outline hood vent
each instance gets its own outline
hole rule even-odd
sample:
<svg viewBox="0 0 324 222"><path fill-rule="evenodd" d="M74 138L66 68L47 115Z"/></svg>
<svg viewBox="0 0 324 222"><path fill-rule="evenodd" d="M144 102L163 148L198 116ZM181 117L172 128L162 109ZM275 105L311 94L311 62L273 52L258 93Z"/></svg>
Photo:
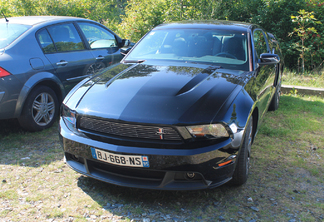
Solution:
<svg viewBox="0 0 324 222"><path fill-rule="evenodd" d="M183 94L192 90L200 84L210 76L216 73L217 69L222 68L218 66L211 66L207 68L203 71L203 72L197 75L193 78L182 88L180 90L177 94L177 96Z"/></svg>

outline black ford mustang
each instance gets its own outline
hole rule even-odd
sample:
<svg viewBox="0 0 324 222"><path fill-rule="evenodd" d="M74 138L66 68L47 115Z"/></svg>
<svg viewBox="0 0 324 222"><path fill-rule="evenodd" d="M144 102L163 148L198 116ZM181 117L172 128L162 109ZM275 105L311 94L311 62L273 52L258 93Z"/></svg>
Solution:
<svg viewBox="0 0 324 222"><path fill-rule="evenodd" d="M119 64L106 69L100 73L79 83L67 96L62 104L60 123L60 135L67 164L76 171L93 178L117 185L150 189L189 190L211 188L221 185L229 181L237 185L245 183L248 177L251 146L264 113L269 109L274 110L278 108L283 64L278 44L261 28L252 24L223 21L193 21L159 25L144 36Z"/></svg>

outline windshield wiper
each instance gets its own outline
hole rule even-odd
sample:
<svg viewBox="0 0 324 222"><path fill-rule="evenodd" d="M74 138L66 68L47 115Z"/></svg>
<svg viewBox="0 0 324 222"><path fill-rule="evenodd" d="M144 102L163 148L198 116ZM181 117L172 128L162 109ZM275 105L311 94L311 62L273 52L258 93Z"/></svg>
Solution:
<svg viewBox="0 0 324 222"><path fill-rule="evenodd" d="M147 60L124 60L123 63L141 63Z"/></svg>
<svg viewBox="0 0 324 222"><path fill-rule="evenodd" d="M198 61L190 61L186 60L185 63L199 64L203 64L210 65L210 67L214 67L216 69L221 69L224 67L220 66L212 65L213 63L212 62Z"/></svg>

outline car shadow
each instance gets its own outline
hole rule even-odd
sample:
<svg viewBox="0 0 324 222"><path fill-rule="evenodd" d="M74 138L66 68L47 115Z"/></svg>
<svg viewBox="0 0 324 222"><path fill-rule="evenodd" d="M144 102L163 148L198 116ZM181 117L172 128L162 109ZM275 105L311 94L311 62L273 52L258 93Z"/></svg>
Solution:
<svg viewBox="0 0 324 222"><path fill-rule="evenodd" d="M159 221L203 221L203 214L214 215L216 211L221 221L225 221L219 215L235 212L237 217L241 217L244 214L249 222L251 218L262 218L258 214L259 208L267 209L269 206L269 200L273 200L272 196L274 191L277 192L278 187L282 187L288 194L282 197L286 202L291 200L291 196L289 193L290 185L285 186L287 179L287 184L298 182L293 178L289 177L279 180L272 175L278 175L277 168L274 174L269 174L269 178L266 176L273 163L260 157L256 158L252 158L252 167L248 181L242 186L237 187L226 184L211 190L187 191L168 191L137 189L117 186L96 180L88 177L82 176L78 177L77 186L109 214L121 216L125 219L144 221L144 217L148 217L152 220ZM268 117L263 124L268 123L259 133L256 139L258 141L263 137L275 138L285 130L278 129L279 122L271 125L270 122L279 121L281 117L289 114L300 113L311 116L318 121L323 121L323 111L324 105L322 101L309 101L290 96L285 96L281 98L279 109L275 112L268 112ZM263 147L258 146L254 145L255 152L266 152ZM287 172L284 163L280 172ZM234 207L231 211L227 209L228 205ZM285 140L294 140L284 136ZM214 218L206 221L218 221ZM282 149L281 145L275 147L278 149ZM294 162L286 165L294 166ZM163 216L154 216L150 217L151 214ZM246 215L241 212L249 212ZM269 184L264 181L271 181ZM271 205L275 207L277 203ZM270 221L274 219L266 218ZM171 214L171 218L167 217Z"/></svg>
<svg viewBox="0 0 324 222"><path fill-rule="evenodd" d="M20 127L18 120L16 119L6 119L4 120L0 120L0 138L1 138L10 134L14 134L26 132Z"/></svg>
<svg viewBox="0 0 324 222"><path fill-rule="evenodd" d="M186 191L174 191L152 190L122 187L110 184L87 177L81 175L78 179L77 185L96 202L101 206L101 208L109 213L123 217L126 219L138 221L138 219L142 220L143 215L155 220L158 221L164 217L173 221L183 221L185 216L190 222L191 219L196 220L195 215L190 213L199 211L204 212L223 208L222 198L215 198L220 196L225 197L225 201L235 201L233 198L233 191L239 191L242 187L231 186L226 184L216 188L208 190ZM171 219L167 217L171 215Z"/></svg>

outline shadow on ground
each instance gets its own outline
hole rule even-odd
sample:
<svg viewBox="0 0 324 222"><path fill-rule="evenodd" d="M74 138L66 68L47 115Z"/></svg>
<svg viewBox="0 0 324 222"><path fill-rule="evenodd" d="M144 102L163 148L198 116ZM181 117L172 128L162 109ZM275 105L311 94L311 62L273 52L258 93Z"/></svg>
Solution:
<svg viewBox="0 0 324 222"><path fill-rule="evenodd" d="M0 120L0 139L2 136L6 136L10 134L22 133L26 131L21 128L17 119L7 119L5 120Z"/></svg>
<svg viewBox="0 0 324 222"><path fill-rule="evenodd" d="M243 200L240 197L239 200L235 194L243 190L247 189L247 185L236 187L225 185L210 190L188 191L170 191L150 190L122 187L117 186L105 183L88 177L80 176L77 183L79 187L105 210L113 215L117 215L120 217L127 218L131 220L140 221L147 219L159 221L161 220L172 221L200 221L204 220L209 221L217 221L218 217L222 218L222 216L227 214L227 204L233 205L238 204ZM207 218L203 217L207 214ZM252 212L251 213L251 217L253 217Z"/></svg>

